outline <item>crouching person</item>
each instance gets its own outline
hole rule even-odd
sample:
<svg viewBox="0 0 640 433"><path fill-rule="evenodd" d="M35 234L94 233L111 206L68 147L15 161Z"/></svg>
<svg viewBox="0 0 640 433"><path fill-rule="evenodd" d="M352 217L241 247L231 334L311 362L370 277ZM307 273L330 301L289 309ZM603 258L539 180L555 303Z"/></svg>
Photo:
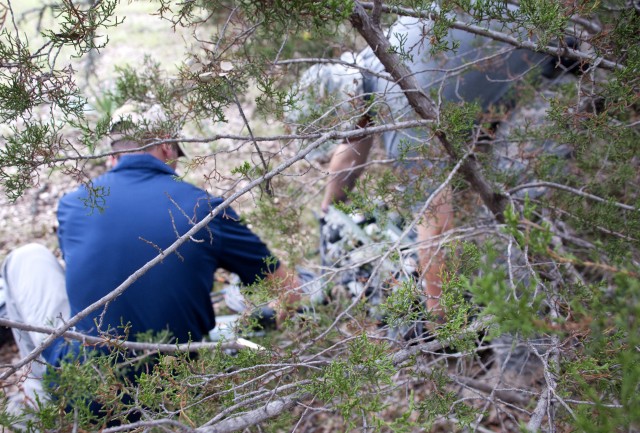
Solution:
<svg viewBox="0 0 640 433"><path fill-rule="evenodd" d="M8 256L3 266L10 308L10 318L31 325L53 326L76 315L111 292L152 259L210 214L223 200L178 179L175 169L177 160L185 154L170 134L155 132L148 137L155 144L145 147L145 140L127 133L121 121L112 131L112 146L114 150L127 152L119 156L112 170L64 196L58 206L59 243L66 266L64 271L50 252L42 246L30 245L20 248ZM233 209L227 207L194 236L141 276L120 296L80 320L74 330L92 336L112 336L135 341L141 333L167 334L171 343L200 342L216 324L210 296L216 269L223 268L238 275L246 286L264 278L277 281L285 304L292 305L297 301L297 279L273 257L266 245L244 224ZM93 347L58 339L44 351L39 363L33 363L26 399L45 398L40 381L47 364L56 367L66 360L81 364ZM46 335L33 332L15 331L22 357L26 355L41 343ZM157 136L169 141L158 143ZM109 409L101 407L103 415Z"/></svg>

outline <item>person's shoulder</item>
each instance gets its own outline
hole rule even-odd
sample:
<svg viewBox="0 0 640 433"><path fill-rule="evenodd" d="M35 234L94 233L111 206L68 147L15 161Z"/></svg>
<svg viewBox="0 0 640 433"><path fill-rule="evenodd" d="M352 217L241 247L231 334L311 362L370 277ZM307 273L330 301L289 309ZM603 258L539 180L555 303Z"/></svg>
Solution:
<svg viewBox="0 0 640 433"><path fill-rule="evenodd" d="M221 197L216 196L206 193L206 195L202 196L201 199L206 205L210 210L213 210L224 205L225 199ZM227 203L226 207L221 208L219 215L223 215L227 210L231 210L231 205ZM232 212L235 216L235 211L231 211Z"/></svg>
<svg viewBox="0 0 640 433"><path fill-rule="evenodd" d="M216 227L221 228L231 225L234 225L242 221L240 216L232 207L230 203L225 203L226 199L205 193L196 198L193 209L198 221L214 212L216 215L209 223Z"/></svg>
<svg viewBox="0 0 640 433"><path fill-rule="evenodd" d="M95 192L99 189L104 189L100 184L99 179L94 179L86 183L79 184L74 188L64 193L59 200L59 205L69 205L74 204L83 199L87 197L91 191Z"/></svg>
<svg viewBox="0 0 640 433"><path fill-rule="evenodd" d="M187 182L178 180L181 184L178 186L181 200L191 200L198 208L210 211L221 205L224 201L223 197L214 196L205 190Z"/></svg>
<svg viewBox="0 0 640 433"><path fill-rule="evenodd" d="M207 191L197 186L178 176L171 176L172 178L171 182L176 190L181 194L182 194L186 197L191 197L196 200L208 200L212 197Z"/></svg>

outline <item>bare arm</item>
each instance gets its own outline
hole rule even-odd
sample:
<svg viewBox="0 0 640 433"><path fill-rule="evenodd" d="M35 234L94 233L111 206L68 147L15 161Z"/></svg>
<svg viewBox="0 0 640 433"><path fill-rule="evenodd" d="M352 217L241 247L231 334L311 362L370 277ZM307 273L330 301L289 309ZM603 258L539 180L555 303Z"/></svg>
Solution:
<svg viewBox="0 0 640 433"><path fill-rule="evenodd" d="M422 271L424 290L427 299L426 304L429 311L433 312L436 317L443 318L444 314L440 305L440 298L442 291L442 286L441 269L444 262L443 254L438 246L436 245L419 250L419 259ZM418 240L422 243L428 243L432 242L433 238L441 235L453 227L453 213L452 194L451 189L448 187L438 194L434 199L431 206L426 211L421 222L417 227L418 235Z"/></svg>
<svg viewBox="0 0 640 433"><path fill-rule="evenodd" d="M280 263L277 269L268 275L267 279L275 284L278 288L278 300L270 305L278 311L277 318L277 322L278 326L298 308L302 299L299 289L300 281L294 272L289 269L286 265Z"/></svg>
<svg viewBox="0 0 640 433"><path fill-rule="evenodd" d="M326 186L323 200L321 206L322 211L326 212L332 203L342 201L346 198L346 192L351 190L357 179L363 171L362 167L349 170L350 168L360 166L366 162L373 142L373 136L366 136L361 138L349 141L339 145L334 152L329 165L329 169L332 174L336 173ZM369 118L365 116L359 122L358 127L364 127L370 122Z"/></svg>

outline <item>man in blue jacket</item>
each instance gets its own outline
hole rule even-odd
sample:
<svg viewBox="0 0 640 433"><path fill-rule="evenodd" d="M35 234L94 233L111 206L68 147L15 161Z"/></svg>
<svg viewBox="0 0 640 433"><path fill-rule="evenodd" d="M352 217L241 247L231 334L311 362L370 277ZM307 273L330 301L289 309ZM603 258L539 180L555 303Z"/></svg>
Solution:
<svg viewBox="0 0 640 433"><path fill-rule="evenodd" d="M33 244L17 249L8 256L3 267L9 301L10 317L25 324L46 326L73 316L111 292L130 276L177 240L224 201L179 179L175 171L177 160L183 153L176 142L163 142L141 151L131 151L141 146L140 141L120 131L113 138L112 149L130 151L120 157L112 170L64 196L58 206L59 243L66 265L65 272L45 247ZM119 335L134 341L139 333L169 333L172 343L200 342L216 324L210 297L215 269L223 268L238 275L244 284L249 285L263 278L276 280L286 293L283 297L287 302L295 303L297 280L271 253L264 243L242 223L234 210L227 206L204 228L140 277L118 298L86 316L76 326L76 331L90 335ZM33 377L42 377L44 362L58 366L65 358L81 356L82 344L59 339L43 352L44 360L33 366ZM41 343L46 335L16 331L22 355L26 355ZM39 384L30 382L37 393ZM26 397L34 398L32 389Z"/></svg>

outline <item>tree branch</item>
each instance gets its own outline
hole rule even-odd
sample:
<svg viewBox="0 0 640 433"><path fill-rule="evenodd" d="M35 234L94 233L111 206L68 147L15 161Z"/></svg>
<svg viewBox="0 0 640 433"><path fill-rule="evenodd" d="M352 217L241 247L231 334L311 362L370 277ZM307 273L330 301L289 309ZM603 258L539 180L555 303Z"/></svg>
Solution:
<svg viewBox="0 0 640 433"><path fill-rule="evenodd" d="M311 397L311 393L294 393L294 394L278 399L271 401L264 406L234 417L223 420L212 426L202 427L194 430L199 433L229 433L245 429L260 423L268 419L278 416L295 405L299 401L307 399Z"/></svg>
<svg viewBox="0 0 640 433"><path fill-rule="evenodd" d="M374 0L372 8L372 21L376 26L380 26L380 21L382 9L382 0Z"/></svg>
<svg viewBox="0 0 640 433"><path fill-rule="evenodd" d="M129 341L120 338L107 336L99 337L88 335L73 331L66 331L61 335L63 337L82 342L91 345L97 345L113 347L118 347L133 350L150 351L166 353L183 352L196 352L202 349L214 349L218 348L227 349L241 349L247 347L236 342L218 343L203 343L199 342L176 344L154 343L148 343ZM31 332L36 332L46 334L53 334L57 328L37 326L22 323L7 319L0 318L0 326L14 328Z"/></svg>
<svg viewBox="0 0 640 433"><path fill-rule="evenodd" d="M517 186L509 190L509 194L525 189L531 189L541 187L547 187L565 191L602 203L609 203L619 208L626 210L639 212L640 208L638 208L625 204L607 200L595 195L581 191L571 187L555 183L543 181L530 183Z"/></svg>
<svg viewBox="0 0 640 433"><path fill-rule="evenodd" d="M152 428L174 427L181 431L186 433L195 431L191 428L177 421L169 419L159 419L157 420L146 420L103 429L100 433L114 433L140 429L144 429L143 431Z"/></svg>
<svg viewBox="0 0 640 433"><path fill-rule="evenodd" d="M228 79L225 75L225 80L229 85L232 90L234 101L246 127L249 135L263 166L264 173L268 171L268 164L264 157L263 153L258 144L254 136L250 123L245 114L239 99L238 98L236 90L232 80ZM267 195L272 197L273 193L269 181L265 179L265 187L264 189Z"/></svg>
<svg viewBox="0 0 640 433"><path fill-rule="evenodd" d="M504 33L460 21L454 21L450 24L452 28L487 37L497 41L503 42L518 48L522 48L559 57L564 57L570 59L588 63L606 70L621 70L626 67L618 63L599 56L592 56L577 50L566 47L540 46L533 42L529 41L522 41L517 38L508 35ZM423 12L413 9L396 6L391 6L383 5L382 9L384 12L419 18L426 18L432 20L438 19L438 16L429 12ZM366 9L373 9L374 5L369 2L360 2L359 4Z"/></svg>
<svg viewBox="0 0 640 433"><path fill-rule="evenodd" d="M437 113L434 103L424 92L411 70L402 62L400 58L393 50L383 31L372 23L371 19L360 4L356 2L350 21L371 47L374 53L403 91L411 106L422 119L429 120L437 120ZM508 202L505 194L495 193L497 189L484 177L480 165L474 157L466 158L459 170L465 179L480 196L484 203L491 211L499 222L503 222L504 218L503 213ZM462 156L462 152L453 146L442 131L435 131L435 135L443 146L450 157L457 162Z"/></svg>
<svg viewBox="0 0 640 433"><path fill-rule="evenodd" d="M216 134L208 137L198 138L183 138L155 140L142 146L130 149L118 151L112 151L96 154L89 155L67 156L48 160L34 161L33 167L49 165L51 163L60 163L68 161L75 161L92 160L129 153L135 153L152 147L158 144L165 143L209 143L221 140L231 140L247 142L266 142L296 140L315 140L320 139L329 133L332 134L330 139L325 139L323 143L328 140L340 140L357 138L381 133L394 130L408 129L427 126L433 124L432 120L419 120L396 122L392 124L372 126L353 130L345 131L315 132L306 134L287 134L268 136L256 136L225 134Z"/></svg>

